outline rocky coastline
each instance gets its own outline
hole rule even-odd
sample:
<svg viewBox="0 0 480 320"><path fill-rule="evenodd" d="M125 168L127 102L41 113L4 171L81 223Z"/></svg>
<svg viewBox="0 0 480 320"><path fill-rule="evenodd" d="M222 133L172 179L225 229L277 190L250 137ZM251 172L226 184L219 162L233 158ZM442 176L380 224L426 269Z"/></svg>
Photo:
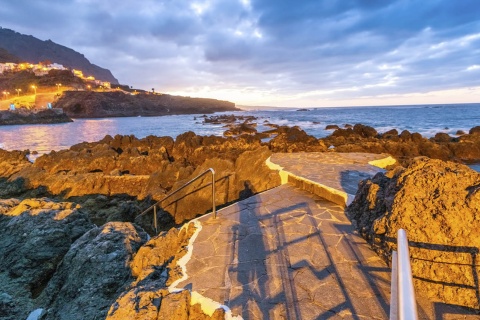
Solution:
<svg viewBox="0 0 480 320"><path fill-rule="evenodd" d="M142 93L136 94L126 92L120 91L99 92L97 91L64 91L62 95L53 105L57 108L62 108L69 117L76 118L94 118L117 117L155 116L188 114L208 114L216 112L231 111L240 111L232 102L213 99L184 97L165 94Z"/></svg>
<svg viewBox="0 0 480 320"><path fill-rule="evenodd" d="M210 177L205 177L164 205L159 214L162 233L154 236L150 216L137 219L138 214L168 193L210 167L216 169L217 208L280 185L280 177L264 163L274 152L355 152L390 153L400 164L383 174L362 182L354 202L347 210L348 216L377 252L386 257L395 246L391 239L396 228L421 223L409 237L415 242L462 248L467 247L477 253L480 248L477 235L480 174L459 163L480 160L480 128L472 128L469 133L456 138L438 135L428 140L417 133L391 131L380 135L374 128L358 124L346 129L338 129L326 138L318 139L305 133L301 128L270 125L270 131L257 132L256 118L213 117L203 119L225 124L225 136L200 136L190 131L175 138L150 136L142 139L131 136L108 136L97 142L76 144L69 149L42 155L32 164L27 158L28 151L0 151L0 243L2 255L0 262L0 319L24 319L34 310L43 315L40 319L145 319L174 314L176 318L224 319L223 308L207 315L192 299L188 291L170 292L167 287L182 273L175 264L184 254L195 225L190 220L211 210L211 192L208 186ZM439 272L424 261L435 257L418 255L413 273L430 277L432 285L426 288L428 294L438 300L477 309L474 290L465 294L459 291L442 293L432 274ZM475 286L475 278L470 269L477 265L470 257L462 257L470 270L454 270L455 279L444 279L439 281L461 281L460 286ZM467 217L463 223L457 223L459 213ZM442 255L442 259L451 259L448 252Z"/></svg>
<svg viewBox="0 0 480 320"><path fill-rule="evenodd" d="M0 110L0 125L13 125L36 124L46 124L63 123L72 122L73 120L69 117L60 109L43 109L35 110L19 109L14 110Z"/></svg>

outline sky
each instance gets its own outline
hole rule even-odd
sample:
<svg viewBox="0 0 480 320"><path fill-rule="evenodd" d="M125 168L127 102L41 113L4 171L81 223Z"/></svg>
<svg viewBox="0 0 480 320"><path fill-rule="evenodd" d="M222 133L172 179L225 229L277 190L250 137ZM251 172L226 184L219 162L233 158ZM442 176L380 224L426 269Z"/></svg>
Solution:
<svg viewBox="0 0 480 320"><path fill-rule="evenodd" d="M239 105L302 107L480 102L480 2L476 0L205 0L194 1L174 0L165 1L155 0L2 0L0 7L0 26L44 40L48 39L82 53L93 63L110 70L121 83L148 90L173 94L229 100Z"/></svg>

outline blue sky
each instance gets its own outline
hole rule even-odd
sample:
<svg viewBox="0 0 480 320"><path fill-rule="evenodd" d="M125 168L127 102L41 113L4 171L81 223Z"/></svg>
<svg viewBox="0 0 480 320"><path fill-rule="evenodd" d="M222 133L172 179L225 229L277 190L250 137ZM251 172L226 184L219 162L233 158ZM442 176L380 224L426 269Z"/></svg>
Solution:
<svg viewBox="0 0 480 320"><path fill-rule="evenodd" d="M49 39L83 53L91 62L111 70L121 83L168 93L226 99L241 105L260 105L306 107L325 106L473 102L480 102L480 3L476 0L431 0L425 1L389 0L257 0L156 1L94 0L5 0L0 7L0 26L45 40Z"/></svg>

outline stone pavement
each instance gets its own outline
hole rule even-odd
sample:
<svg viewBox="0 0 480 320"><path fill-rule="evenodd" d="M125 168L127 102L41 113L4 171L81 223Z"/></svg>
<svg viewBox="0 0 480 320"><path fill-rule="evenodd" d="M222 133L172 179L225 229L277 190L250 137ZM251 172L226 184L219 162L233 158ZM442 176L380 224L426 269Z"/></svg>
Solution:
<svg viewBox="0 0 480 320"><path fill-rule="evenodd" d="M359 236L355 235L342 207L287 184L234 204L219 211L217 219L213 220L210 216L203 216L196 221L202 227L191 247L192 255L184 267L188 278L174 285L178 288L186 288L229 308L233 316L238 315L246 319L387 319L389 310L390 270Z"/></svg>
<svg viewBox="0 0 480 320"><path fill-rule="evenodd" d="M266 163L271 169L278 170L282 179L282 183L291 182L301 188L338 204L345 206L350 204L353 199L357 189L358 182L364 179L372 177L377 173L384 171L382 168L395 163L395 159L386 154L350 153L322 152L316 152L312 153L274 153Z"/></svg>
<svg viewBox="0 0 480 320"><path fill-rule="evenodd" d="M198 229L188 245L188 253L180 262L184 276L169 287L171 291L186 289L192 291L192 303L200 302L205 313L212 314L215 309L223 305L229 318L263 319L388 319L390 301L390 269L370 248L363 238L356 234L344 212L348 197L355 194L359 180L373 175L394 160L385 155L318 153L273 154L268 166L279 171L284 183L289 183L254 196L218 211L216 220L209 214L193 220ZM433 302L417 295L419 319L473 319L477 317L455 307Z"/></svg>

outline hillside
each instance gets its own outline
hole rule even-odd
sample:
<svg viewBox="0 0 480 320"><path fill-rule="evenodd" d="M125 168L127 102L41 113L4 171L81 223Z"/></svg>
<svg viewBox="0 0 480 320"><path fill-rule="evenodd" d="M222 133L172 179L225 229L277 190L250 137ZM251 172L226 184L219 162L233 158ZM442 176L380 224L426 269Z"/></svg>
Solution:
<svg viewBox="0 0 480 320"><path fill-rule="evenodd" d="M13 55L7 50L3 48L0 48L0 63L4 63L8 62L19 63L20 61L20 59L14 55Z"/></svg>
<svg viewBox="0 0 480 320"><path fill-rule="evenodd" d="M37 63L41 61L49 60L69 68L82 70L85 75L91 75L98 79L110 82L114 84L118 84L118 80L114 77L110 71L91 63L84 55L64 46L57 44L50 40L43 41L29 35L24 35L9 29L4 28L0 28L0 48L4 49L0 54L5 51L9 54L17 57L23 61L33 63Z"/></svg>
<svg viewBox="0 0 480 320"><path fill-rule="evenodd" d="M62 108L69 117L76 118L130 117L131 116L156 116L180 114L200 114L227 111L238 111L234 103L220 100L200 98L194 98L161 94L138 94L136 95L126 94L120 91L104 92L82 91L65 91L59 99L54 105L57 108Z"/></svg>

